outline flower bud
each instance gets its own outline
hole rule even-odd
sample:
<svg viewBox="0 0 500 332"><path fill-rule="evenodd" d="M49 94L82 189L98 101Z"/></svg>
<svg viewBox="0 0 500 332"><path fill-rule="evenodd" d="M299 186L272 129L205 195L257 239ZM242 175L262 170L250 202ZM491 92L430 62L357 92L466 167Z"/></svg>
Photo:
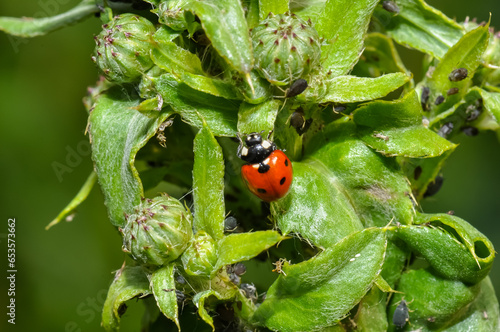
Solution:
<svg viewBox="0 0 500 332"><path fill-rule="evenodd" d="M148 20L138 15L125 13L114 17L110 23L103 25L103 29L99 35L95 37L96 45L92 59L96 64L98 68L109 81L120 83L132 82L136 80L148 69L154 64L150 56L150 50L152 47L152 35L156 32L153 24Z"/></svg>
<svg viewBox="0 0 500 332"><path fill-rule="evenodd" d="M162 1L154 12L159 16L159 22L168 26L172 29L178 31L182 31L187 29L187 23L185 19L183 7L184 8L187 4L193 0L168 0L166 1Z"/></svg>
<svg viewBox="0 0 500 332"><path fill-rule="evenodd" d="M215 242L210 235L203 231L198 231L192 240L190 245L183 254L181 258L186 273L197 276L209 276L212 271L217 259Z"/></svg>
<svg viewBox="0 0 500 332"><path fill-rule="evenodd" d="M321 53L320 39L316 30L308 23L293 14L280 14L282 15L270 16L252 30L252 41L257 71L271 83L277 85L284 85L289 84L298 79L304 77L319 65Z"/></svg>
<svg viewBox="0 0 500 332"><path fill-rule="evenodd" d="M167 195L163 195L152 199L144 199L142 203L135 208L135 213L127 216L127 223L124 229L120 229L123 236L123 250L128 253L136 260L142 263L150 265L160 266L172 261L179 257L188 246L192 236L192 215L179 201Z"/></svg>

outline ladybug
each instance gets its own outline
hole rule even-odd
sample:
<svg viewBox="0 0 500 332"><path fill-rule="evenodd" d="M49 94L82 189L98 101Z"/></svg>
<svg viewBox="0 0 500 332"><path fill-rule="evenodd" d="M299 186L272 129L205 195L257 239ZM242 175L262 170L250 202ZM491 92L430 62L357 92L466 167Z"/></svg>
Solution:
<svg viewBox="0 0 500 332"><path fill-rule="evenodd" d="M256 132L247 135L244 143L240 140L240 146L238 150L238 157L247 163L241 167L241 171L242 177L250 191L262 200L267 202L271 202L279 199L285 196L288 192L293 179L292 165L289 159L282 150L277 149L276 144L269 139L263 140L261 134Z"/></svg>

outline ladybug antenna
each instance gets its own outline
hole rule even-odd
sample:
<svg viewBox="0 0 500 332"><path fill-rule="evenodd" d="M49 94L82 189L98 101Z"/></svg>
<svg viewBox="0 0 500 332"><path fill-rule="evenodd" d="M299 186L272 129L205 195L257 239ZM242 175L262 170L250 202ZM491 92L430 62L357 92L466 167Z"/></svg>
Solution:
<svg viewBox="0 0 500 332"><path fill-rule="evenodd" d="M268 134L267 139L269 140L270 137L274 131L274 128L270 130Z"/></svg>

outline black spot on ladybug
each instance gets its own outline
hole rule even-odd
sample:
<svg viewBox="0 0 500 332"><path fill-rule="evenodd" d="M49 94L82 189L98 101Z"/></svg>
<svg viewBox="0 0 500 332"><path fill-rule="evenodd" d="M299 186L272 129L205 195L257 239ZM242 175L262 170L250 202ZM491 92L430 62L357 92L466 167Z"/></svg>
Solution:
<svg viewBox="0 0 500 332"><path fill-rule="evenodd" d="M262 173L266 173L270 169L270 165L262 163L259 164L258 172L264 174Z"/></svg>
<svg viewBox="0 0 500 332"><path fill-rule="evenodd" d="M460 81L464 79L468 76L468 70L465 68L460 68L453 70L448 77L450 81L455 82Z"/></svg>
<svg viewBox="0 0 500 332"><path fill-rule="evenodd" d="M306 80L304 79L298 79L292 83L287 93L286 94L285 98L290 98L298 95L305 91L305 90L308 86L308 84Z"/></svg>
<svg viewBox="0 0 500 332"><path fill-rule="evenodd" d="M287 160L286 158L284 163L287 168L289 164L288 159Z"/></svg>
<svg viewBox="0 0 500 332"><path fill-rule="evenodd" d="M259 188L256 190L260 193L264 193L263 194L268 192L266 190L262 188Z"/></svg>
<svg viewBox="0 0 500 332"><path fill-rule="evenodd" d="M283 177L280 181L280 185L283 185L286 181L286 177Z"/></svg>
<svg viewBox="0 0 500 332"><path fill-rule="evenodd" d="M422 173L422 169L421 166L417 166L414 170L414 179L417 180L418 180Z"/></svg>

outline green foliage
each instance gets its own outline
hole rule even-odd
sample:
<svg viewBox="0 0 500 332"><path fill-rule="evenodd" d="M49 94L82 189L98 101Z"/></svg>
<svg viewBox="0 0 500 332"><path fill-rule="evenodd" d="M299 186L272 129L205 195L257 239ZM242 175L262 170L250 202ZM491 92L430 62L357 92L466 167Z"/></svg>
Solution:
<svg viewBox="0 0 500 332"><path fill-rule="evenodd" d="M290 331L395 330L393 314L403 298L409 305L409 321L401 330L442 331L492 331L498 329L499 308L488 275L496 253L488 238L463 219L447 214L425 214L419 203L438 189L442 165L458 146L452 140L463 130L470 132L500 129L499 39L487 25L459 24L420 0L398 0L399 13L387 12L378 1L273 1L259 0L161 1L148 1L155 16L143 10L142 17L155 33L146 39L146 51L137 63L133 52L116 68L134 73L134 79L99 82L85 102L89 112L88 128L95 171L72 202L51 225L62 219L84 200L98 177L111 223L124 233L126 251L134 244L132 258L116 273L103 308L102 325L108 332L117 330L128 299L139 298L146 304L144 331L166 323L155 316L159 309L174 329L189 329L192 311L196 311L207 328L215 330L240 329ZM252 132L265 132L289 157L293 166L293 182L287 195L266 205L259 204L240 180L237 140ZM116 12L98 1L84 1L68 13L37 20L0 18L0 29L16 35L30 37L43 34L99 11L97 5L104 5L101 18L107 24ZM417 83L394 47L395 42L425 53L425 78ZM157 188L168 188L178 209L163 204L151 211L142 206L161 199ZM297 78L305 79L309 85L296 96L285 98ZM248 278L234 264L250 261ZM180 225L159 220L171 214L181 218ZM229 214L238 219L238 227L224 227ZM280 35L276 38L269 22L276 17ZM179 245L166 244L168 239L178 239ZM270 39L271 43L256 51L258 46ZM456 69L465 75L450 76ZM279 274L268 278L269 269Z"/></svg>
<svg viewBox="0 0 500 332"><path fill-rule="evenodd" d="M285 264L282 269L282 273L269 289L265 300L255 313L253 319L260 324L268 327L273 330L287 331L314 330L332 325L347 315L353 306L361 300L373 283L383 264L386 246L386 235L384 230L379 228L371 228L353 233L314 257L298 264L291 265Z"/></svg>

